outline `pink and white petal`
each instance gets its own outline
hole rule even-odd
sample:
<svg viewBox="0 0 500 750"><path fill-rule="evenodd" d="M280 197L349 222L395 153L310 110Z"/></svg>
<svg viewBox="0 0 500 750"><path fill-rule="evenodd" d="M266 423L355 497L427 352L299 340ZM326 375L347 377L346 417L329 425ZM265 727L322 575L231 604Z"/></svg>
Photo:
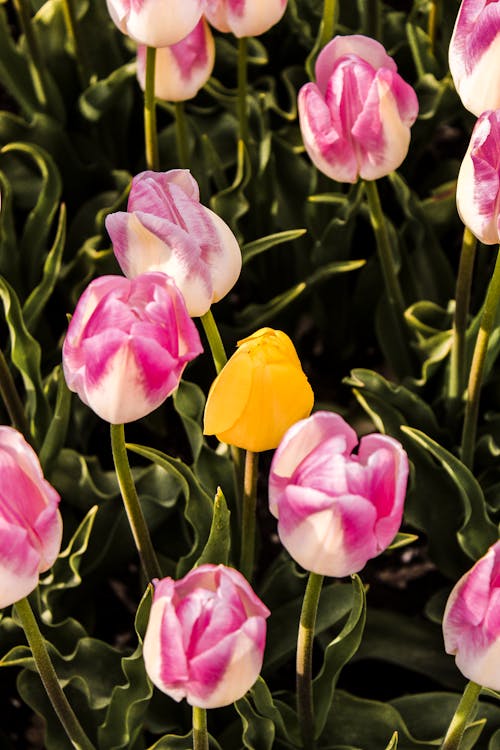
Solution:
<svg viewBox="0 0 500 750"><path fill-rule="evenodd" d="M472 651L467 648L460 648L456 655L455 660L458 668L465 677L481 685L497 691L500 690L500 671L497 666L500 662L500 637L492 642L490 646L476 649Z"/></svg>
<svg viewBox="0 0 500 750"><path fill-rule="evenodd" d="M216 214L206 207L205 210L207 217L212 224L216 235L216 241L208 243L202 242L201 246L203 258L210 268L212 284L212 302L217 302L221 299L233 288L239 277L242 265L242 257L239 245L233 233L227 224Z"/></svg>
<svg viewBox="0 0 500 750"><path fill-rule="evenodd" d="M325 94L329 80L339 60L347 56L357 56L368 63L375 71L381 68L386 68L395 72L397 67L394 61L387 53L382 44L375 40L362 35L335 36L322 50L318 56L315 66L316 81L320 91Z"/></svg>
<svg viewBox="0 0 500 750"><path fill-rule="evenodd" d="M4 518L0 517L0 609L19 600L33 591L38 584L39 574L40 555L32 545L27 530L16 525L8 523Z"/></svg>
<svg viewBox="0 0 500 750"><path fill-rule="evenodd" d="M34 526L34 531L40 541L40 546L39 550L40 554L39 572L42 573L52 567L59 554L62 540L63 528L61 515L55 504L51 503L40 515Z"/></svg>
<svg viewBox="0 0 500 750"><path fill-rule="evenodd" d="M227 8L227 21L233 34L238 38L249 36L259 36L267 31L281 19L286 9L286 4L287 0L236 0L226 0Z"/></svg>
<svg viewBox="0 0 500 750"><path fill-rule="evenodd" d="M499 195L499 176L492 170L480 169L482 178L479 184L477 171L478 163L472 156L473 141L472 140L462 162L458 176L456 192L457 210L463 222L480 241L486 244L496 244L499 240L499 231L497 225L497 215L496 206Z"/></svg>
<svg viewBox="0 0 500 750"><path fill-rule="evenodd" d="M227 566L219 565L219 571L220 581L225 578L231 581L233 586L237 588L240 597L248 617L258 616L264 618L270 617L270 611L255 593L242 574L235 569Z"/></svg>
<svg viewBox="0 0 500 750"><path fill-rule="evenodd" d="M153 198L155 207L163 201L167 200L170 193L170 188L175 185L182 189L187 196L193 200L199 202L199 185L187 169L173 169L166 172L157 172L146 170L134 176L132 184L127 208L129 212L140 210L150 214L151 201Z"/></svg>
<svg viewBox="0 0 500 750"><path fill-rule="evenodd" d="M155 598L152 605L147 628L143 644L143 655L146 671L152 682L161 690L167 693L179 701L185 694L184 685L188 678L188 667L183 647L182 630L176 615L174 607L169 599L161 597L157 600L155 591ZM172 691L178 696L178 691L183 693L176 698Z"/></svg>
<svg viewBox="0 0 500 750"><path fill-rule="evenodd" d="M136 42L155 47L163 47L177 43L191 32L202 16L203 8L201 0L183 0L182 4L176 0L172 0L159 12L158 0L144 0L137 11L132 3L127 21L127 32Z"/></svg>

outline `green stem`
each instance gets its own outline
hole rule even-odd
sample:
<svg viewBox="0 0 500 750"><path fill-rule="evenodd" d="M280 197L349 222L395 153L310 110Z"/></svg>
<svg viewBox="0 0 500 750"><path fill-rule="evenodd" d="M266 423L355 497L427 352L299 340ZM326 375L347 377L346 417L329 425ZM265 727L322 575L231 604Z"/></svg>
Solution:
<svg viewBox="0 0 500 750"><path fill-rule="evenodd" d="M239 126L239 137L247 146L249 133L248 130L247 92L248 81L247 70L248 41L247 37L243 37L238 40L238 50L237 73L238 86L237 99L237 110Z"/></svg>
<svg viewBox="0 0 500 750"><path fill-rule="evenodd" d="M189 168L189 153L187 131L187 123L184 102L175 102L175 126L177 150L180 167L184 169Z"/></svg>
<svg viewBox="0 0 500 750"><path fill-rule="evenodd" d="M435 51L436 33L438 25L438 0L430 0L427 28L430 46L430 50L433 55Z"/></svg>
<svg viewBox="0 0 500 750"><path fill-rule="evenodd" d="M86 56L84 52L85 47L82 43L80 31L75 4L75 0L62 0L62 6L63 14L66 27L72 45L76 63L78 75L82 89L86 89L90 81L90 75Z"/></svg>
<svg viewBox="0 0 500 750"><path fill-rule="evenodd" d="M155 578L161 578L161 571L151 540L139 500L129 465L125 441L123 424L111 424L110 429L112 450L115 468L125 509L133 536L141 561L144 572L149 581Z"/></svg>
<svg viewBox="0 0 500 750"><path fill-rule="evenodd" d="M149 170L159 170L159 164L158 144L156 118L155 85L156 49L148 46L146 56L146 74L144 98L144 119L146 165Z"/></svg>
<svg viewBox="0 0 500 750"><path fill-rule="evenodd" d="M468 723L474 712L481 690L481 686L471 681L467 685L447 731L446 735L439 750L459 750L463 736Z"/></svg>
<svg viewBox="0 0 500 750"><path fill-rule="evenodd" d="M451 347L448 395L450 412L455 412L459 402L463 398L466 376L466 334L473 270L476 252L477 240L470 230L466 226L463 235L462 247L457 277L453 328L452 349Z"/></svg>
<svg viewBox="0 0 500 750"><path fill-rule="evenodd" d="M337 14L338 14L338 4L337 0L324 0L323 9L323 14L320 29L319 49L321 49L333 38L335 30Z"/></svg>
<svg viewBox="0 0 500 750"><path fill-rule="evenodd" d="M29 644L39 674L45 689L54 709L64 728L74 748L81 750L95 750L93 745L88 738L79 722L62 689L52 663L43 638L27 597L23 598L14 605Z"/></svg>
<svg viewBox="0 0 500 750"><path fill-rule="evenodd" d="M243 505L241 535L240 566L241 573L251 582L253 572L255 552L256 508L258 469L258 453L246 450L243 488Z"/></svg>
<svg viewBox="0 0 500 750"><path fill-rule="evenodd" d="M494 326L498 304L500 300L500 251L498 251L494 271L487 292L480 323L480 327L476 341L470 370L467 391L461 447L461 461L468 467L472 469L478 417L480 396L489 339Z"/></svg>
<svg viewBox="0 0 500 750"><path fill-rule="evenodd" d="M213 315L210 308L205 314L200 317L209 345L217 374L218 374L227 362L227 357L221 337Z"/></svg>
<svg viewBox="0 0 500 750"><path fill-rule="evenodd" d="M42 56L39 44L33 26L31 16L31 9L27 0L12 0L17 13L22 31L24 34L29 53L29 63L30 73L36 98L41 109L47 112L48 108L48 97L46 92L45 73L45 62Z"/></svg>
<svg viewBox="0 0 500 750"><path fill-rule="evenodd" d="M23 405L16 388L14 381L3 352L0 349L0 395L7 410L12 425L24 435L27 440L31 440L29 424L24 409Z"/></svg>
<svg viewBox="0 0 500 750"><path fill-rule="evenodd" d="M208 750L209 746L207 726L207 713L206 709L194 706L193 707L192 713L193 735L193 750Z"/></svg>
<svg viewBox="0 0 500 750"><path fill-rule="evenodd" d="M376 181L364 180L364 186L368 202L371 223L375 236L378 255L384 282L388 305L392 320L392 334L395 346L398 350L398 374L402 376L410 374L412 370L411 358L408 349L409 332L404 316L405 304L394 262L388 229L382 209Z"/></svg>
<svg viewBox="0 0 500 750"><path fill-rule="evenodd" d="M312 658L314 635L318 606L323 580L323 576L310 572L302 606L298 635L296 659L296 675L297 709L302 740L303 750L314 750L315 742L314 714L312 680Z"/></svg>

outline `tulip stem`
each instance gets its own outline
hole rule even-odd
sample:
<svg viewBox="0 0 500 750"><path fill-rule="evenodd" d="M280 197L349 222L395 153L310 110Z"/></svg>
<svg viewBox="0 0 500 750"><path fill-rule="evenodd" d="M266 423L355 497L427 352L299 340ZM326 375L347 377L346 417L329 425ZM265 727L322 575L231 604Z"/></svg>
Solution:
<svg viewBox="0 0 500 750"><path fill-rule="evenodd" d="M442 744L439 750L458 750L461 745L462 739L468 723L476 707L479 696L482 689L480 685L470 680L466 687L450 724Z"/></svg>
<svg viewBox="0 0 500 750"><path fill-rule="evenodd" d="M494 271L487 292L480 323L480 327L476 341L470 370L467 390L464 421L462 434L461 451L461 460L468 468L472 469L478 418L480 396L489 339L494 326L497 311L500 300L500 249L497 254Z"/></svg>
<svg viewBox="0 0 500 750"><path fill-rule="evenodd" d="M243 37L238 39L238 50L237 73L238 86L237 101L237 108L239 127L239 137L246 146L248 142L248 122L247 99L248 73L247 67L248 47L248 37Z"/></svg>
<svg viewBox="0 0 500 750"><path fill-rule="evenodd" d="M435 51L436 33L438 25L437 21L438 19L438 0L430 0L428 17L427 28L430 46L430 50L433 55Z"/></svg>
<svg viewBox="0 0 500 750"><path fill-rule="evenodd" d="M258 472L258 453L247 450L245 457L245 464L243 486L243 506L241 535L240 568L241 573L251 582L254 567L255 547L256 513L257 486Z"/></svg>
<svg viewBox="0 0 500 750"><path fill-rule="evenodd" d="M22 402L16 388L14 381L3 352L0 349L0 394L9 416L12 425L23 434L28 441L32 441L29 425Z"/></svg>
<svg viewBox="0 0 500 750"><path fill-rule="evenodd" d="M63 0L62 5L62 9L67 32L73 48L78 75L82 88L86 89L89 83L90 79L87 62L86 55L84 57L84 46L81 41L81 36L79 30L79 25L74 0Z"/></svg>
<svg viewBox="0 0 500 750"><path fill-rule="evenodd" d="M209 345L217 374L218 374L227 362L227 357L221 336L210 308L205 314L200 317Z"/></svg>
<svg viewBox="0 0 500 750"><path fill-rule="evenodd" d="M323 582L323 576L310 571L302 607L298 634L296 660L296 686L297 710L302 740L303 750L314 750L315 740L314 714L312 680L312 658L315 627L319 600Z"/></svg>
<svg viewBox="0 0 500 750"><path fill-rule="evenodd" d="M394 345L398 352L396 367L400 376L409 375L412 371L412 367L410 355L407 346L409 331L404 317L405 305L395 266L387 224L382 209L376 181L372 180L364 180L364 186L368 202L371 225L375 235L377 250L387 296L388 306L392 320L392 334L394 338Z"/></svg>
<svg viewBox="0 0 500 750"><path fill-rule="evenodd" d="M465 388L466 370L466 333L471 291L472 276L476 252L477 240L470 230L465 226L459 265L457 277L453 329L452 346L451 351L448 389L449 411L450 415L455 412L459 402L463 397Z"/></svg>
<svg viewBox="0 0 500 750"><path fill-rule="evenodd" d="M149 170L159 170L158 138L157 135L156 114L155 87L156 48L152 47L147 47L146 58L146 69L144 99L144 115L145 145L146 165Z"/></svg>
<svg viewBox="0 0 500 750"><path fill-rule="evenodd" d="M187 131L187 123L184 102L175 102L175 127L177 151L180 166L184 169L189 168L189 155Z"/></svg>
<svg viewBox="0 0 500 750"><path fill-rule="evenodd" d="M324 0L322 19L320 29L320 37L318 46L320 50L332 39L335 31L336 20L338 12L337 0Z"/></svg>
<svg viewBox="0 0 500 750"><path fill-rule="evenodd" d="M31 78L35 95L39 106L44 111L48 111L48 99L46 91L45 71L46 71L45 63L41 53L40 46L33 27L31 16L31 10L27 0L12 0L20 23L21 29L24 34L29 53L28 60Z"/></svg>
<svg viewBox="0 0 500 750"><path fill-rule="evenodd" d="M30 647L35 664L45 689L54 709L64 728L74 748L78 750L95 750L79 722L64 693L58 679L47 649L46 645L27 597L15 603L15 608Z"/></svg>
<svg viewBox="0 0 500 750"><path fill-rule="evenodd" d="M209 746L207 726L207 713L206 709L195 706L193 706L192 714L193 732L193 750L208 750Z"/></svg>
<svg viewBox="0 0 500 750"><path fill-rule="evenodd" d="M115 468L126 513L133 536L147 580L150 581L155 578L161 578L161 570L154 549L137 493L130 468L125 441L123 424L111 424L110 429L112 450Z"/></svg>

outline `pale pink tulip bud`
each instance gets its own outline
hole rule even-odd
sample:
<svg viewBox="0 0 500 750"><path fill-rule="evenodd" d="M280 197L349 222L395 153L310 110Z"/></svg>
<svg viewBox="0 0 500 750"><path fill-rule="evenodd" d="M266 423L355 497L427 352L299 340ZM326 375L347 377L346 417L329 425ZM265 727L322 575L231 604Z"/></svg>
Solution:
<svg viewBox="0 0 500 750"><path fill-rule="evenodd" d="M317 59L315 68L317 83L306 83L300 90L298 99L299 119L305 148L315 166L328 177L341 182L355 183L360 178L373 180L386 175L401 165L407 153L410 140L410 128L418 115L418 102L414 89L398 75L396 64L379 42L361 35L336 37L323 48Z"/></svg>
<svg viewBox="0 0 500 750"><path fill-rule="evenodd" d="M486 244L495 244L499 242L500 188L500 109L484 112L477 121L473 131L468 149L462 162L458 177L456 195L458 213L464 223L479 240Z"/></svg>
<svg viewBox="0 0 500 750"><path fill-rule="evenodd" d="M172 279L161 273L148 273L131 280L118 276L104 276L92 281L80 298L70 323L63 347L63 368L68 387L73 391L104 420L114 424L125 423L139 419L156 409L177 387L185 365L203 351L197 330L187 312L181 295Z"/></svg>
<svg viewBox="0 0 500 750"><path fill-rule="evenodd" d="M280 540L293 559L306 569L317 574L338 577L350 575L362 569L368 560L383 552L393 540L401 524L408 474L408 458L400 443L391 437L372 433L361 439L357 453L352 453L358 442L356 433L339 415L321 410L290 427L276 451L271 464L269 484L269 503L271 512L277 517Z"/></svg>
<svg viewBox="0 0 500 750"><path fill-rule="evenodd" d="M286 9L287 0L205 0L205 16L213 27L222 32L231 32L238 38L261 35L267 31L281 19Z"/></svg>
<svg viewBox="0 0 500 750"><path fill-rule="evenodd" d="M456 89L465 108L477 116L486 110L500 108L500 0L463 0L456 21L449 49L449 65Z"/></svg>
<svg viewBox="0 0 500 750"><path fill-rule="evenodd" d="M0 425L0 608L13 604L29 594L38 586L39 574L51 568L59 553L62 535L62 520L58 510L59 496L55 489L45 480L37 455L21 434L11 427Z"/></svg>
<svg viewBox="0 0 500 750"><path fill-rule="evenodd" d="M467 679L496 691L500 690L500 541L495 543L481 559L458 581L451 593L446 606L443 621L443 632L446 652L455 656L457 667Z"/></svg>
<svg viewBox="0 0 500 750"><path fill-rule="evenodd" d="M203 10L203 0L106 0L111 18L120 31L139 43L152 47L163 47L175 44L188 35L194 28L201 17Z"/></svg>
<svg viewBox="0 0 500 750"><path fill-rule="evenodd" d="M255 682L261 670L266 636L266 620L270 612L255 594L246 579L236 570L220 565L205 564L193 569L182 579L175 581L169 577L155 582L155 592L148 625L143 644L143 653L146 670L151 680L158 688L177 701L185 698L190 705L205 708L215 708L228 705L242 697Z"/></svg>
<svg viewBox="0 0 500 750"><path fill-rule="evenodd" d="M215 59L215 46L213 36L207 23L203 17L194 29L186 38L171 46L158 48L156 54L155 77L155 94L157 98L168 101L183 101L193 98L208 80L213 70ZM137 51L137 75L140 86L145 90L146 68L146 46L140 45Z"/></svg>
<svg viewBox="0 0 500 750"><path fill-rule="evenodd" d="M187 169L162 172L143 171L133 179L126 212L111 213L106 219L106 225L118 263L126 276L132 278L146 271L161 271L171 276L184 297L190 316L200 316L206 313L212 304L224 297L237 281L242 265L241 251L235 237L225 222L213 212L200 203L198 186Z"/></svg>

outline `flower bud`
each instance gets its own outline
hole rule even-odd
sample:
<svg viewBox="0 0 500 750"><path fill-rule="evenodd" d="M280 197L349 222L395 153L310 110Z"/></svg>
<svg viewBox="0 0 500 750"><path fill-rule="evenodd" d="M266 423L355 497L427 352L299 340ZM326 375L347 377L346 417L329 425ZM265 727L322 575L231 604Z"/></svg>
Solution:
<svg viewBox="0 0 500 750"><path fill-rule="evenodd" d="M171 278L161 273L148 273L131 280L118 276L104 276L92 281L81 297L71 320L63 347L63 364L66 381L70 390L77 392L82 401L89 406L103 419L116 425L139 419L157 408L177 387L185 365L203 350L196 327L187 312L181 295Z"/></svg>
<svg viewBox="0 0 500 750"><path fill-rule="evenodd" d="M222 219L200 203L198 185L187 170L178 169L162 173L146 171L134 177L128 202L128 212L116 212L107 216L106 225L118 263L127 277L132 278L147 271L161 271L171 276L183 295L190 316L200 316L207 312L212 303L224 297L237 281L242 265L241 251L234 235Z"/></svg>
<svg viewBox="0 0 500 750"><path fill-rule="evenodd" d="M281 331L263 327L252 335L238 342L238 348L214 381L209 392L205 409L204 434L215 434L220 441L251 451L262 451L275 448L288 428L298 420L309 414L313 406L314 396L290 338Z"/></svg>
<svg viewBox="0 0 500 750"><path fill-rule="evenodd" d="M120 31L139 43L152 47L163 47L175 44L186 37L194 28L201 17L203 10L203 4L202 0L147 0L106 0L107 5L111 18Z"/></svg>
<svg viewBox="0 0 500 750"><path fill-rule="evenodd" d="M398 75L396 65L379 42L361 35L336 37L323 48L317 59L315 68L317 83L306 83L300 90L298 99L299 119L305 148L316 167L327 176L337 181L354 183L360 178L373 180L386 175L401 165L407 153L410 140L410 128L418 115L418 102L414 89Z"/></svg>
<svg viewBox="0 0 500 750"><path fill-rule="evenodd" d="M208 80L213 70L215 59L215 46L213 37L206 20L202 17L191 33L179 42L170 46L158 48L156 53L155 76L155 97L167 101L183 101L193 98ZM146 46L140 45L137 51L137 76L141 88L145 90L146 68Z"/></svg>
<svg viewBox="0 0 500 750"><path fill-rule="evenodd" d="M449 49L449 66L455 86L465 108L477 116L486 110L500 108L500 0L463 0L458 13Z"/></svg>
<svg viewBox="0 0 500 750"><path fill-rule="evenodd" d="M220 32L231 32L238 38L261 35L267 31L281 19L286 9L287 0L206 0L205 15L210 24Z"/></svg>
<svg viewBox="0 0 500 750"><path fill-rule="evenodd" d="M190 705L206 708L215 708L228 705L242 697L257 679L262 665L266 634L266 620L270 612L255 594L246 579L236 570L220 565L204 564L190 571L183 579L176 581L170 578L155 581L155 591L148 625L144 640L143 651L146 670L151 680L158 688L177 701L185 698Z"/></svg>
<svg viewBox="0 0 500 750"><path fill-rule="evenodd" d="M464 223L479 240L486 244L495 244L499 242L500 164L500 109L484 112L477 121L473 131L468 149L462 162L458 177L456 195L458 213Z"/></svg>
<svg viewBox="0 0 500 750"><path fill-rule="evenodd" d="M9 426L0 426L0 608L10 605L31 593L38 586L39 574L49 569L55 561L59 553L62 535L62 522L58 507L60 498L55 489L45 480L37 455L19 432Z"/></svg>
<svg viewBox="0 0 500 750"><path fill-rule="evenodd" d="M496 542L457 583L450 594L445 610L443 621L443 632L446 652L455 656L457 667L467 679L496 691L500 690L500 542Z"/></svg>
<svg viewBox="0 0 500 750"><path fill-rule="evenodd" d="M338 414L320 411L290 427L272 458L269 482L269 503L271 512L278 520L278 532L281 542L295 561L308 570L321 575L341 577L353 574L362 569L368 560L383 552L393 540L401 524L408 474L408 458L400 443L391 437L371 433L360 440L357 454L352 453L358 442L356 433Z"/></svg>

